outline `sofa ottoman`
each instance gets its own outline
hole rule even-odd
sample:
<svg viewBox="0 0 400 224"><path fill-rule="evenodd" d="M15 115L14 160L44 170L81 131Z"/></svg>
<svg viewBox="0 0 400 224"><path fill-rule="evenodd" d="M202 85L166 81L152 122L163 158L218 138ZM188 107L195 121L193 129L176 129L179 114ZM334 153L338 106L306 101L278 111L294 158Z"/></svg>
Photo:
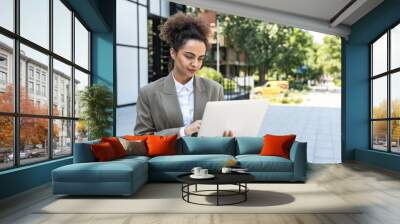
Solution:
<svg viewBox="0 0 400 224"><path fill-rule="evenodd" d="M226 164L228 160L234 160L235 146L235 138L219 138L221 137L203 139L199 138L186 137L181 139L177 143L177 155L169 156L160 156L152 158L145 156L136 156L126 157L122 159L104 162L97 162L90 148L92 144L100 143L98 140L79 143L75 144L74 155L74 164L61 167L53 170L52 174L54 194L85 195L127 195L132 194L148 181L149 177L153 181L176 181L177 176L184 173L190 172L193 167L198 166L210 169L211 173L219 170Z"/></svg>
<svg viewBox="0 0 400 224"><path fill-rule="evenodd" d="M74 162L79 161L80 162L60 167L52 171L52 177L53 193L56 194L79 195L131 195L134 193L143 185L148 181L148 157L144 156L130 156L116 160L104 162L92 162L92 155L90 155L90 144L77 144L76 151L78 151L74 156Z"/></svg>

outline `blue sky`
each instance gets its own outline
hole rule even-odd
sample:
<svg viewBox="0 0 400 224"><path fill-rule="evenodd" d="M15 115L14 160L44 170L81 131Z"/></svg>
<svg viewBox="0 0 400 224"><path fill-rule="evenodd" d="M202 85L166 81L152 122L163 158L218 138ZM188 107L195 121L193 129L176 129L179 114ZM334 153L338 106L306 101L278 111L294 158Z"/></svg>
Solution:
<svg viewBox="0 0 400 224"><path fill-rule="evenodd" d="M325 34L313 31L308 31L313 37L314 38L314 42L320 44L324 43L323 42L323 38L328 35L326 34Z"/></svg>

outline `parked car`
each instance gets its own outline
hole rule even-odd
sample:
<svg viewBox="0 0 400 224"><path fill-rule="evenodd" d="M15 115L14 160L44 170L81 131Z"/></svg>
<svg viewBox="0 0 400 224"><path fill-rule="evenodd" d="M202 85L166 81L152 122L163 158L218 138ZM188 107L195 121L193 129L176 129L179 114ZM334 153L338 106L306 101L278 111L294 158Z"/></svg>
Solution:
<svg viewBox="0 0 400 224"><path fill-rule="evenodd" d="M30 150L23 150L25 151L21 151L20 154L20 159L26 159L32 157L31 152ZM12 153L7 156L9 161L12 161L14 158L14 154Z"/></svg>
<svg viewBox="0 0 400 224"><path fill-rule="evenodd" d="M287 93L289 89L289 85L288 81L268 81L268 82L264 84L265 85L259 87L255 87L252 92L256 95L274 95L278 94Z"/></svg>

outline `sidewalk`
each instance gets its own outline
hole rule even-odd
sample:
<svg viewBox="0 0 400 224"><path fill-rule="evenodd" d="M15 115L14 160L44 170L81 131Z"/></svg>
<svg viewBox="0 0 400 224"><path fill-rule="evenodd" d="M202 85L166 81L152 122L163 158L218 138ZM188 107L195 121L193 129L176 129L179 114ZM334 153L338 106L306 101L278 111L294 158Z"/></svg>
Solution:
<svg viewBox="0 0 400 224"><path fill-rule="evenodd" d="M305 99L303 104L293 105L272 105L268 108L267 117L261 129L261 133L269 133L279 135L290 134L292 133L297 135L296 140L307 142L308 155L308 161L312 163L341 163L341 117L340 94L336 93L314 93L308 95Z"/></svg>

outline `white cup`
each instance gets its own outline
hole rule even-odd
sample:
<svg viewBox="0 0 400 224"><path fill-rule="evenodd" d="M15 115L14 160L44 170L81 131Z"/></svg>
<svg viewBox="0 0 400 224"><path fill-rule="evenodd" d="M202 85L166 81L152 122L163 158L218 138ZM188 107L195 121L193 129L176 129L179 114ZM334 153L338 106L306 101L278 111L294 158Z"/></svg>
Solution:
<svg viewBox="0 0 400 224"><path fill-rule="evenodd" d="M231 168L227 167L222 167L222 168L221 172L224 173L229 173L233 170Z"/></svg>
<svg viewBox="0 0 400 224"><path fill-rule="evenodd" d="M192 168L191 172L195 175L199 176L200 175L201 175L200 171L202 170L202 167L196 167Z"/></svg>
<svg viewBox="0 0 400 224"><path fill-rule="evenodd" d="M200 176L207 176L208 174L208 169L201 169L200 172Z"/></svg>

